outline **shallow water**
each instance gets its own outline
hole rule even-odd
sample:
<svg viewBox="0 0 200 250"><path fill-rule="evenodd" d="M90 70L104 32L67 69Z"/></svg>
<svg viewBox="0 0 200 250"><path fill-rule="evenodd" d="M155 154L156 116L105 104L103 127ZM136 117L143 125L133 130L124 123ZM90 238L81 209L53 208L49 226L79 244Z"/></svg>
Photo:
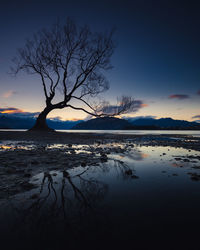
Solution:
<svg viewBox="0 0 200 250"><path fill-rule="evenodd" d="M92 133L103 134L107 133L112 134L137 135L159 135L163 134L177 135L187 135L196 137L200 137L200 131L198 130L74 130L68 129L70 130L55 130L59 132L74 133ZM0 129L0 131L28 131L25 129Z"/></svg>
<svg viewBox="0 0 200 250"><path fill-rule="evenodd" d="M200 209L200 180L192 177L200 175L200 152L174 147L130 146L126 152L120 152L120 143L117 153L108 154L108 160L97 165L75 167L67 170L55 170L39 173L31 177L30 183L36 184L37 188L8 198L0 200L0 234L8 246L10 237L16 249L18 242L20 247L27 244L39 250L38 245L47 249L65 249L66 245L72 249L77 249L78 245L86 244L87 248L94 249L111 246L111 249L121 244L124 248L131 244L133 249L149 249L149 246L160 249L185 249L194 249L198 241L198 231L194 227L200 223L199 213ZM88 145L72 146L76 151L88 152L92 149ZM49 145L49 149L66 147L62 145Z"/></svg>

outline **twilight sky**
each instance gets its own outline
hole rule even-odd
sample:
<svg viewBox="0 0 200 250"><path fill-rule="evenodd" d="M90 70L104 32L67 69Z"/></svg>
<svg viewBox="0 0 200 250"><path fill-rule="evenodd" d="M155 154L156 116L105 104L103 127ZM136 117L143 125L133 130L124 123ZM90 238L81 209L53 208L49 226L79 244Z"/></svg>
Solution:
<svg viewBox="0 0 200 250"><path fill-rule="evenodd" d="M78 24L88 24L93 30L100 31L108 30L112 27L116 27L115 39L117 43L117 47L112 58L113 69L105 73L110 83L110 88L103 96L112 103L120 95L131 95L137 100L141 100L145 105L135 113L128 115L133 116L142 116L171 117L175 119L199 120L200 116L200 18L200 4L196 1L145 0L97 1L74 0L62 1L41 1L24 1L1 1L0 31L0 113L12 108L12 112L40 112L44 106L44 98L39 77L22 73L15 77L8 74L9 69L12 64L11 59L15 56L17 48L23 47L24 41L42 28L50 26L58 20L64 22L67 17L72 17ZM56 110L50 113L49 117L59 116L63 119L84 119L86 114L68 109Z"/></svg>

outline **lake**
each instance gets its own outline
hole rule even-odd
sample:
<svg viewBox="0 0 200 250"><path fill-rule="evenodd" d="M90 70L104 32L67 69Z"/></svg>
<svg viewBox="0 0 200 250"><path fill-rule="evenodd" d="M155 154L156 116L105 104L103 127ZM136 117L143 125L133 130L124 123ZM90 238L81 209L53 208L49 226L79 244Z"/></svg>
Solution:
<svg viewBox="0 0 200 250"><path fill-rule="evenodd" d="M197 228L200 222L200 201L199 197L200 193L200 155L199 151L171 147L157 146L139 146L129 142L120 144L96 145L96 149L86 145L75 145L70 149L64 145L48 145L48 149L52 152L59 150L68 155L75 154L86 154L90 158L91 154L102 155L105 151L108 157L97 164L86 164L72 167L63 171L59 169L46 170L45 167L30 177L29 181L35 188L0 200L0 234L3 240L14 249L21 249L23 245L37 249L41 248L46 249L78 249L78 247L89 249L113 249L120 247L135 249L198 249L197 245L199 241L199 232ZM22 150L29 150L30 155L32 148L27 148ZM1 150L8 150L5 145Z"/></svg>
<svg viewBox="0 0 200 250"><path fill-rule="evenodd" d="M76 133L96 133L101 134L110 133L114 134L137 135L148 135L170 134L177 134L190 135L198 137L200 137L200 131L196 130L55 130L59 132ZM26 129L0 129L0 131L26 131Z"/></svg>

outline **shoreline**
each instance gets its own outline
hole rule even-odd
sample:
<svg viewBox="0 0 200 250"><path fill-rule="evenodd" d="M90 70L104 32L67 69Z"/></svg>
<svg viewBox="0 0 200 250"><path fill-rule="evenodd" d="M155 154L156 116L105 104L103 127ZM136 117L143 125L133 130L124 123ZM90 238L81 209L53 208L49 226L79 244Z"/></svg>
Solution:
<svg viewBox="0 0 200 250"><path fill-rule="evenodd" d="M118 134L106 133L102 134L96 133L80 133L58 132L57 131L53 132L17 131L0 131L0 143L3 141L18 141L35 142L43 144L51 143L58 144L86 144L90 145L95 143L99 143L116 142L123 142L130 141L136 144L154 146L164 146L181 147L194 150L200 151L200 137L196 137L191 135L179 134L159 134L161 135L154 134L142 135L122 134Z"/></svg>
<svg viewBox="0 0 200 250"><path fill-rule="evenodd" d="M38 173L56 170L63 171L80 166L84 167L93 165L94 166L108 161L110 154L129 154L131 149L138 149L139 151L142 146L147 147L154 146L156 152L156 147L166 147L178 149L186 149L188 153L192 150L199 152L200 150L200 137L195 137L187 135L165 135L138 135L112 134L107 133L103 134L91 133L78 133L56 132L44 132L0 131L0 174L1 178L0 191L0 198L30 190L35 188L33 184L29 184L30 178ZM187 154L181 158L176 159L180 161L190 161ZM200 156L194 154L192 157L193 160L200 160ZM200 179L200 175L196 175L193 177Z"/></svg>

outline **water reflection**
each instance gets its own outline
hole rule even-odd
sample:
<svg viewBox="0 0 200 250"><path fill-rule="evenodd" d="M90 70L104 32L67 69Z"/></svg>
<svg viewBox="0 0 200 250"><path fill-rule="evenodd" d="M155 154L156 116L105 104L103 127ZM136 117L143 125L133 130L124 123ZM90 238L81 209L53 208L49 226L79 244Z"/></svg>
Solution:
<svg viewBox="0 0 200 250"><path fill-rule="evenodd" d="M117 145L111 150L112 145L91 147L85 146L76 147L69 145L65 147L59 146L59 152L65 152L69 149L80 151L81 155L87 151L105 159L97 164L80 164L71 168L51 169L44 168L46 171L40 171L29 178L29 184L35 184L37 188L16 195L0 203L1 235L9 242L9 237L25 245L31 243L38 250L38 242L43 245L44 249L58 249L57 244L62 241L67 247L74 246L79 243L87 243L88 249L91 242L95 249L106 240L113 246L117 246L119 241L132 244L136 246L153 240L157 235L156 242L163 241L166 235L174 240L182 238L182 243L186 240L190 241L197 233L193 226L200 222L199 217L200 204L199 199L200 184L199 179L200 156L198 152L168 147L138 147L126 145ZM54 147L49 149L51 154ZM189 159L189 161L182 161L182 159ZM149 240L144 242L144 238ZM91 156L86 153L87 157Z"/></svg>

